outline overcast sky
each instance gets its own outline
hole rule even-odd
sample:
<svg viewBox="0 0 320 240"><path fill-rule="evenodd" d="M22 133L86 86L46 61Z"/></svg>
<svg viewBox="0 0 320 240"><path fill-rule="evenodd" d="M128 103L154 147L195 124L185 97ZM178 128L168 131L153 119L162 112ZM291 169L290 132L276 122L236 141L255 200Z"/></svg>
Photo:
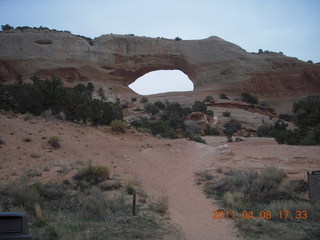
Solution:
<svg viewBox="0 0 320 240"><path fill-rule="evenodd" d="M43 26L59 30L68 30L75 34L79 34L93 38L105 34L133 34L140 36L174 38L178 36L183 39L202 39L211 36L217 36L238 45L249 52L256 52L260 49L278 52L282 51L285 55L295 57L305 61L310 60L314 62L320 62L320 0L0 0L0 25L9 24L15 27L20 26Z"/></svg>

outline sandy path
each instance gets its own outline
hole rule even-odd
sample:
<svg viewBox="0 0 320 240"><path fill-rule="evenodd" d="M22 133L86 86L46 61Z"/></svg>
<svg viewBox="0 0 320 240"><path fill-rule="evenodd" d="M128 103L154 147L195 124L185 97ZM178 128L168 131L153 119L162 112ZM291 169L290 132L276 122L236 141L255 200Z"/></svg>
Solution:
<svg viewBox="0 0 320 240"><path fill-rule="evenodd" d="M237 239L234 227L232 225L232 221L224 219L222 220L214 220L211 218L213 209L214 211L220 208L214 204L212 200L206 198L201 188L195 183L194 174L195 172L212 164L215 149L206 145L187 142L184 140L175 140L181 143L175 143L174 148L167 147L167 152L164 146L155 146L144 153L145 161L144 165L145 169L152 170L150 175L136 168L139 178L148 192L153 194L157 197L164 196L168 196L169 202L169 211L171 219L182 228L187 240L192 240Z"/></svg>

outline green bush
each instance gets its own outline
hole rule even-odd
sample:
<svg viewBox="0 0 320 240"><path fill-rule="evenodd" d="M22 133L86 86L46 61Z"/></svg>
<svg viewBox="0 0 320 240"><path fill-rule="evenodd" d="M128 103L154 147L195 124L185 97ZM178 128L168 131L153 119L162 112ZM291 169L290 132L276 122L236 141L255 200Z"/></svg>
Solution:
<svg viewBox="0 0 320 240"><path fill-rule="evenodd" d="M146 103L144 106L144 108L145 110L153 115L156 115L159 111L159 107L155 104L150 103Z"/></svg>
<svg viewBox="0 0 320 240"><path fill-rule="evenodd" d="M285 121L290 122L291 122L295 121L295 116L287 114L279 114L279 118Z"/></svg>
<svg viewBox="0 0 320 240"><path fill-rule="evenodd" d="M320 95L316 96L309 96L305 99L301 101L294 103L293 108L293 112L296 116L297 120L296 121L297 126L302 129L317 131L320 131L320 120L319 122L320 116Z"/></svg>
<svg viewBox="0 0 320 240"><path fill-rule="evenodd" d="M124 133L125 131L126 125L123 121L119 120L113 120L111 123L111 127L113 132L114 131L118 133Z"/></svg>
<svg viewBox="0 0 320 240"><path fill-rule="evenodd" d="M242 93L241 96L242 97L242 101L252 104L258 104L258 101L257 97L254 96L249 93Z"/></svg>
<svg viewBox="0 0 320 240"><path fill-rule="evenodd" d="M13 27L8 24L4 24L6 25L1 25L1 30L4 31L14 29Z"/></svg>
<svg viewBox="0 0 320 240"><path fill-rule="evenodd" d="M272 167L268 167L259 172L253 170L241 171L239 170L230 172L228 176L221 180L215 183L210 183L206 184L204 191L209 195L215 195L221 198L225 193L230 192L238 192L240 191L243 195L243 200L252 203L269 203L275 200L287 199L291 199L291 197L281 190L280 185L286 176L285 172L281 169L279 169Z"/></svg>
<svg viewBox="0 0 320 240"><path fill-rule="evenodd" d="M140 103L147 103L149 101L147 97L143 96L140 101Z"/></svg>
<svg viewBox="0 0 320 240"><path fill-rule="evenodd" d="M163 102L159 101L157 101L153 104L156 106L160 109L162 110L166 108L166 106Z"/></svg>
<svg viewBox="0 0 320 240"><path fill-rule="evenodd" d="M204 102L209 102L213 100L214 100L212 96L206 96L206 99L205 97Z"/></svg>
<svg viewBox="0 0 320 240"><path fill-rule="evenodd" d="M263 124L258 127L256 131L258 137L271 137L271 134L270 133L273 128L274 127L268 124L263 123Z"/></svg>
<svg viewBox="0 0 320 240"><path fill-rule="evenodd" d="M207 109L207 107L204 102L196 101L192 107L193 112L201 112L206 113Z"/></svg>
<svg viewBox="0 0 320 240"><path fill-rule="evenodd" d="M220 95L220 99L224 99L229 100L229 96L228 98L227 95L225 93L221 93Z"/></svg>
<svg viewBox="0 0 320 240"><path fill-rule="evenodd" d="M227 134L231 134L235 133L242 128L240 121L233 119L230 120L230 121L224 124L224 129L225 127L224 133Z"/></svg>
<svg viewBox="0 0 320 240"><path fill-rule="evenodd" d="M78 171L76 175L73 178L79 182L84 181L90 184L95 185L96 185L108 179L109 179L109 171L108 167L104 166L91 166L91 165Z"/></svg>
<svg viewBox="0 0 320 240"><path fill-rule="evenodd" d="M219 136L221 135L221 131L220 127L215 125L216 126L210 127L212 126L207 126L207 128L205 130L205 134L208 135Z"/></svg>
<svg viewBox="0 0 320 240"><path fill-rule="evenodd" d="M39 115L50 108L53 116L57 116L60 112L64 112L66 120L88 123L89 122L93 125L104 124L109 125L112 120L123 118L122 110L119 103L104 102L96 99L92 99L91 96L93 90L93 86L90 82L86 85L80 84L72 88L64 88L61 80L56 77L52 77L49 81L48 79L42 80L36 77L32 77L32 83L20 83L20 82L10 85L0 85L0 109L9 110L21 113L30 113L35 115Z"/></svg>
<svg viewBox="0 0 320 240"><path fill-rule="evenodd" d="M231 115L231 113L227 111L226 111L222 113L224 117L230 117Z"/></svg>

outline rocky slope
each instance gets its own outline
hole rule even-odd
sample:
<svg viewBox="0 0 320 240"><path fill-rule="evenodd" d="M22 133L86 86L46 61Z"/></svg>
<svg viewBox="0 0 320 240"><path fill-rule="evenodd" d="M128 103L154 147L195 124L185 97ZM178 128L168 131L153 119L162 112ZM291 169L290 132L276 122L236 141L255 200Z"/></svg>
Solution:
<svg viewBox="0 0 320 240"><path fill-rule="evenodd" d="M201 40L173 40L158 38L137 37L129 35L122 36L118 35L104 35L93 40L73 35L67 32L62 32L43 29L27 29L23 31L13 30L0 32L0 81L13 81L20 78L25 80L35 75L42 77L57 75L67 82L93 81L98 84L111 88L116 93L125 95L133 93L127 86L144 74L155 70L178 69L187 74L194 84L195 90L191 95L219 93L223 92L235 96L242 92L249 92L261 98L276 102L280 99L284 102L298 99L308 94L320 94L320 64L308 63L276 53L249 53L238 46L216 37L212 37Z"/></svg>

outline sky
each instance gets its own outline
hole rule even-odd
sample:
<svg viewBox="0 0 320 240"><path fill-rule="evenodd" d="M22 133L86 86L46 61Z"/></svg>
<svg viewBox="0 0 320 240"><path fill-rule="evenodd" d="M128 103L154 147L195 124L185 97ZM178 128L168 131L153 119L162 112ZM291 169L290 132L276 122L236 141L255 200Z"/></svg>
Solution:
<svg viewBox="0 0 320 240"><path fill-rule="evenodd" d="M286 56L295 57L304 61L320 62L320 0L22 0L0 0L0 25L7 24L15 27L20 26L43 26L59 30L67 30L73 33L95 38L105 34L132 34L139 36L172 38L179 37L185 40L203 39L213 35L238 45L249 52L256 52L260 49L278 52L283 52Z"/></svg>

